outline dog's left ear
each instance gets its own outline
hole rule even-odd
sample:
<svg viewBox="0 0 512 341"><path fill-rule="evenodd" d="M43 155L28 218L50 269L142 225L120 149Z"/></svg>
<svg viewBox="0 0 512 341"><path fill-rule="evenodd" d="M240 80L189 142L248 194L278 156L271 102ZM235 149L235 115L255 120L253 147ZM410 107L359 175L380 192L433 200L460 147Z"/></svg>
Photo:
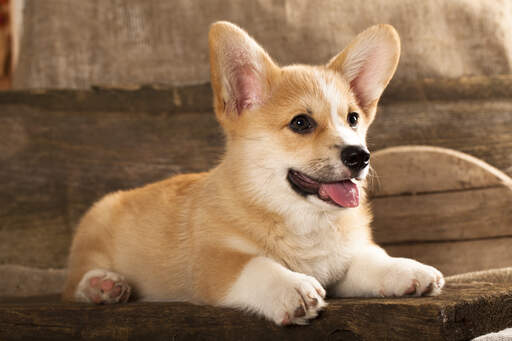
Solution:
<svg viewBox="0 0 512 341"><path fill-rule="evenodd" d="M214 94L214 101L217 117L221 124L236 118L245 111L261 105L269 95L272 75L279 69L260 45L244 31L235 25L228 22L216 22L211 26L209 34L211 81Z"/></svg>
<svg viewBox="0 0 512 341"><path fill-rule="evenodd" d="M395 29L390 25L376 25L367 29L358 35L343 51L333 58L326 66L340 73L347 80L358 101L361 108L373 116L377 103L385 88L391 79L396 69L400 54L400 41L399 36Z"/></svg>

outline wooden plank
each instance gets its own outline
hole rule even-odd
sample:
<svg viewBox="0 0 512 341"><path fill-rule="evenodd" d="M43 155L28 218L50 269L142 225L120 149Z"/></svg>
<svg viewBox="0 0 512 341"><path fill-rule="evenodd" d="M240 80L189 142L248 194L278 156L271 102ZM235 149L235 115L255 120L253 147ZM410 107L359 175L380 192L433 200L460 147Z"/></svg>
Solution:
<svg viewBox="0 0 512 341"><path fill-rule="evenodd" d="M399 146L380 150L372 154L373 178L371 182L371 193L373 197L389 196L394 195L454 191L478 188L505 186L512 188L512 179L504 173L481 160L464 153L450 149L428 146Z"/></svg>
<svg viewBox="0 0 512 341"><path fill-rule="evenodd" d="M62 292L64 288L64 284L66 277L66 269L43 269L26 267L18 265L0 265L0 297L23 297L41 295L57 294Z"/></svg>
<svg viewBox="0 0 512 341"><path fill-rule="evenodd" d="M108 192L135 187L181 172L199 171L213 167L222 154L222 134L212 114L195 113L163 114L104 112L76 113L46 111L23 106L2 105L0 112L0 135L3 139L0 150L2 189L0 193L0 263L29 265L39 267L64 267L73 228L86 209L96 200Z"/></svg>
<svg viewBox="0 0 512 341"><path fill-rule="evenodd" d="M376 150L393 146L416 144L437 146L449 148L469 153L512 175L512 156L510 152L512 145L512 100L488 100L473 100L438 102L419 101L415 102L400 102L388 101L388 105L382 105L376 120L369 133L369 144L372 150ZM51 111L64 111L76 113L86 111L152 113L179 112L211 112L211 96L208 84L196 86L161 88L144 87L131 89L111 89L99 88L93 91L75 90L62 90L18 91L0 92L0 105L14 104L23 105L29 104L34 107Z"/></svg>
<svg viewBox="0 0 512 341"><path fill-rule="evenodd" d="M222 134L212 112L182 112L171 105L165 110L166 97L152 94L155 89L141 89L135 91L102 89L92 93L86 92L55 93L51 95L20 92L0 93L0 164L0 176L2 188L0 195L0 240L0 264L19 264L38 267L64 267L72 231L79 218L92 203L103 195L114 190L130 188L161 179L180 172L202 171L211 168L222 155L223 147ZM426 143L458 148L482 157L502 169L512 173L512 101L473 102L465 101L445 103L394 103L383 107L369 135L369 141L373 149L394 145Z"/></svg>
<svg viewBox="0 0 512 341"><path fill-rule="evenodd" d="M481 159L512 176L512 115L512 101L471 101L432 102L405 102L382 106L375 120L368 133L368 143L370 150L377 150L390 147L406 145L426 145L449 148L464 152Z"/></svg>
<svg viewBox="0 0 512 341"><path fill-rule="evenodd" d="M501 268L491 269L473 272L454 275L452 276L446 277L446 281L453 283L460 283L479 282L502 283L512 283L512 267Z"/></svg>
<svg viewBox="0 0 512 341"><path fill-rule="evenodd" d="M308 326L282 328L256 317L230 309L224 309L180 303L162 303L134 302L122 305L96 306L58 302L55 298L5 299L0 304L0 340L12 340L36 338L40 340L89 340L93 339L126 340L138 340L142 339L167 340L207 339L222 340L267 340L271 339L290 340L390 340L440 340L467 340L482 334L512 326L512 290L509 284L449 284L440 297L377 299L330 299L328 308Z"/></svg>
<svg viewBox="0 0 512 341"><path fill-rule="evenodd" d="M376 240L381 243L417 242L434 241L476 239L494 237L512 237L512 190L506 187L494 187L481 189L447 192L373 198L372 203L374 215L373 229Z"/></svg>
<svg viewBox="0 0 512 341"><path fill-rule="evenodd" d="M374 229L376 242L386 245L391 254L395 256L413 258L441 269L446 275L510 265L511 253L504 248L503 241L512 237L512 193L511 180L507 175L477 159L462 153L435 147L405 146L385 149L375 153L374 165L379 181L378 186L374 186L372 203L374 215ZM479 249L478 261L469 255ZM476 247L475 244L486 243L488 247ZM404 193L412 193L412 195L398 195Z"/></svg>
<svg viewBox="0 0 512 341"><path fill-rule="evenodd" d="M512 266L512 237L505 237L501 238L493 238L477 240L449 241L441 242L390 244L382 244L384 248L391 256L412 258L424 263L435 266L446 276L463 273Z"/></svg>
<svg viewBox="0 0 512 341"><path fill-rule="evenodd" d="M412 80L400 79L393 79L386 91L383 98L383 103L387 103L393 101L413 100L422 101L432 100L453 101L462 100L485 99L512 98L512 75L492 75L490 76L469 76L449 79L433 78L428 78Z"/></svg>
<svg viewBox="0 0 512 341"><path fill-rule="evenodd" d="M211 111L213 101L210 83L190 85L174 86L168 84L148 84L144 85L130 84L116 87L96 86L86 90L52 89L23 90L0 92L0 103L9 103L28 104L51 110L89 111L93 110L116 111L145 111L152 112L178 110L184 112ZM423 104L433 101L453 102L481 100L485 101L506 100L512 98L512 75L492 75L487 77L476 76L447 79L435 79L429 78L413 80L401 80L393 79L383 95L381 102L384 106L390 104L416 101ZM27 95L32 97L30 102L25 101Z"/></svg>
<svg viewBox="0 0 512 341"><path fill-rule="evenodd" d="M210 84L202 84L176 87L159 85L149 85L145 86L135 85L115 88L103 87L94 87L89 90L68 90L64 89L58 90L45 89L18 91L0 91L0 104L8 104L27 105L44 110L56 111L87 112L99 111L106 112L144 112L151 113L174 112L213 112L213 99Z"/></svg>
<svg viewBox="0 0 512 341"><path fill-rule="evenodd" d="M467 101L435 102L421 102L392 103L382 106L376 120L369 133L369 144L372 150L376 150L393 146L412 144L430 145L450 148L469 153L512 175L512 156L510 152L512 145L512 101ZM29 103L37 108L59 111L81 112L86 111L116 111L162 113L167 112L188 112L211 111L210 95L204 95L210 90L207 85L164 89L156 89L145 87L134 91L115 89L99 89L95 91L75 91L65 90L24 92L20 91L0 92L0 104L24 104Z"/></svg>

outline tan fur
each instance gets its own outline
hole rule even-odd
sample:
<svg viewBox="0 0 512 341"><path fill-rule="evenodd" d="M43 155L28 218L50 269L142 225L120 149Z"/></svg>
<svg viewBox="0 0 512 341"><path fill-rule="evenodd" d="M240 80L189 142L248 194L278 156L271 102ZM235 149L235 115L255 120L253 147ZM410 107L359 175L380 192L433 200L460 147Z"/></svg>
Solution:
<svg viewBox="0 0 512 341"><path fill-rule="evenodd" d="M343 279L354 253L360 245L372 245L370 227L371 215L364 196L364 182L360 183L361 202L358 208L343 209L302 197L294 192L286 181L286 173L289 167L332 179L349 176L339 160L344 141L339 134L345 130L347 112L360 112L360 126L349 133L364 142L367 130L375 115L378 96L363 104L351 88L351 84L344 76L344 60L356 44L364 54L364 42L368 35L383 40L382 45L390 49L389 56L384 54L383 75L373 91L380 96L395 70L399 53L398 36L391 26L376 26L366 31L326 66L293 65L281 68L244 32L229 23L213 24L209 37L212 82L216 115L226 134L227 146L223 161L208 173L181 175L131 191L121 191L108 195L93 206L80 222L71 249L69 260L69 274L64 295L64 299L73 300L79 282L86 272L92 269L104 269L124 275L138 297L149 300L176 300L219 305L229 301L229 292L245 267L257 257L264 256L288 269L314 277L324 286L330 286ZM240 70L262 82L255 88L257 94L241 107L234 97L237 74ZM295 115L311 111L318 127L310 134L300 135L290 130L287 126ZM329 98L329 91L334 91L337 99Z"/></svg>

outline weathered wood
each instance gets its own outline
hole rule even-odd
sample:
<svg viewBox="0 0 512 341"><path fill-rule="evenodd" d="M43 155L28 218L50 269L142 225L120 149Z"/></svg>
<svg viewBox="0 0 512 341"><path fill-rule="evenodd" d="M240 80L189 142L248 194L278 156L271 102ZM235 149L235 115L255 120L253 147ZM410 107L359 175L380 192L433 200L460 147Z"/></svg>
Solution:
<svg viewBox="0 0 512 341"><path fill-rule="evenodd" d="M499 98L508 99L512 97L512 75L492 75L490 76L473 76L454 78L451 79L429 78L415 80L397 79L392 80L383 97L383 103L390 101L416 100L420 101L425 100L437 100L450 101L463 100L486 99L497 99Z"/></svg>
<svg viewBox="0 0 512 341"><path fill-rule="evenodd" d="M412 258L419 261L437 267L445 276L463 273L512 266L512 237L504 237L500 238L495 238L468 240L456 240L437 242L419 242L395 244L393 243L385 243L381 244L390 255L397 257L403 257Z"/></svg>
<svg viewBox="0 0 512 341"><path fill-rule="evenodd" d="M415 242L453 240L462 240L495 237L512 237L512 190L504 186L498 187L450 192L429 193L417 195L410 195L383 197L372 199L374 218L373 226L376 240L380 243Z"/></svg>
<svg viewBox="0 0 512 341"><path fill-rule="evenodd" d="M213 101L210 83L175 86L168 84L126 85L120 87L95 86L90 90L48 89L0 92L0 103L27 104L50 110L89 111L97 110L106 111L125 111L132 112L140 111L149 112L174 111L178 110L184 112L211 111ZM463 100L509 100L512 96L512 75L495 75L487 77L465 77L450 79L441 79L393 80L391 85L385 92L381 100L381 104L390 104L407 101L411 102L416 101L423 104L433 101L453 102ZM27 102L27 96L32 97Z"/></svg>
<svg viewBox="0 0 512 341"><path fill-rule="evenodd" d="M23 105L28 105L42 110L80 112L92 112L96 111L107 112L140 112L151 113L174 112L211 112L213 108L213 101L210 83L196 85L175 87L155 84L144 86L134 85L121 88L94 87L90 90L50 90L0 91L0 104Z"/></svg>
<svg viewBox="0 0 512 341"><path fill-rule="evenodd" d="M379 197L406 194L427 193L451 191L458 191L470 189L509 186L512 190L512 179L504 173L481 160L464 153L449 149L429 146L400 146L383 149L373 153L371 165L374 171L371 178L371 191L373 197Z"/></svg>
<svg viewBox="0 0 512 341"><path fill-rule="evenodd" d="M512 239L512 179L500 171L482 161L462 153L437 147L415 146L404 146L381 150L375 153L373 163L377 176L372 191L372 202L374 217L374 234L377 242L384 245L392 255L413 258L438 267L446 274L452 274L512 265L512 252L503 249L503 241ZM484 243L490 247L472 249L475 243ZM468 256L479 249L479 256L477 260Z"/></svg>
<svg viewBox="0 0 512 341"><path fill-rule="evenodd" d="M510 179L491 168L480 166L472 160L457 157L450 161L451 155L435 155L436 153L412 156L398 153L393 156L389 154L379 167L377 156L376 170L377 197L381 189L383 197L374 199L374 227L377 242L383 243L392 255L413 258L437 267L447 274L452 274L511 265L512 254L504 241L510 242L512 234L512 218L511 191L503 187L496 187L496 180L510 184ZM377 138L393 145L400 143L399 136L409 139L421 140L425 143L440 145L446 140L453 144L466 143L454 147L461 150L474 148L468 140L475 138L484 141L489 137L492 144L499 145L508 139L495 140L491 130L486 132L486 127L474 127L459 136L462 121L466 130L469 120L474 119L475 109L464 103L459 109L466 107L467 119L462 112L443 121L444 127L430 126L432 121L422 113L411 115L411 119L404 122L395 119L403 115L402 110L408 110L402 104L394 106L396 112L390 112L389 120L376 121L376 129L395 130L395 135L377 134ZM429 103L428 111L451 112L452 103ZM505 160L512 157L509 145L502 156ZM420 193L416 196L390 197L401 193ZM486 114L492 121L501 115ZM426 121L411 124L416 118ZM486 109L493 112L494 103ZM500 130L499 124L495 121L494 128ZM437 241L440 243L423 243L426 241ZM401 129L392 128L393 123ZM444 138L439 138L440 134L446 134ZM494 238L482 240L478 238Z"/></svg>
<svg viewBox="0 0 512 341"><path fill-rule="evenodd" d="M18 264L40 267L63 267L73 229L79 218L92 203L108 192L137 186L181 172L202 171L213 167L223 152L222 134L212 112L193 112L193 95L180 95L178 100L170 98L174 90L143 88L138 90L98 89L94 91L12 92L0 93L0 175L2 189L0 196L0 239L0 256L0 264ZM372 150L395 145L424 143L456 148L480 157L512 174L512 101L483 101L391 103L382 107L369 134L369 140Z"/></svg>
<svg viewBox="0 0 512 341"><path fill-rule="evenodd" d="M66 276L66 269L43 269L20 266L21 265L0 265L0 297L22 297L53 294L61 293L64 288L64 283Z"/></svg>
<svg viewBox="0 0 512 341"><path fill-rule="evenodd" d="M447 277L446 276L446 281L452 283L462 283L479 282L502 283L512 283L512 267L506 267L504 268L498 268L468 273L459 274Z"/></svg>
<svg viewBox="0 0 512 341"><path fill-rule="evenodd" d="M369 134L369 143L372 151L388 147L412 144L430 145L450 148L468 153L485 161L507 173L512 174L512 132L512 101L502 99L494 101L463 101L390 103L382 106L376 120ZM35 108L56 111L66 111L76 113L86 111L151 113L190 112L205 111L211 120L211 97L209 85L161 89L146 87L134 90L106 89L98 89L94 91L73 91L69 90L37 91L24 92L20 91L0 92L0 104L29 104Z"/></svg>
<svg viewBox="0 0 512 341"><path fill-rule="evenodd" d="M163 340L211 339L216 340L387 340L468 340L476 336L512 326L512 290L508 284L473 283L448 285L441 296L433 298L355 299L331 299L325 312L308 326L281 328L259 318L233 310L178 303L155 303L135 302L123 305L97 306L57 302L55 298L27 299L5 299L0 304L0 340L15 340L36 338L40 340L138 340L142 339Z"/></svg>
<svg viewBox="0 0 512 341"><path fill-rule="evenodd" d="M9 241L0 243L0 263L29 265L39 267L64 267L73 229L81 216L92 203L108 192L131 188L155 181L180 172L201 171L213 167L222 154L222 133L212 114L197 113L163 114L100 112L80 113L50 112L25 106L2 105L0 112L0 134L4 142L0 147L0 177L2 184L0 195L0 240Z"/></svg>
<svg viewBox="0 0 512 341"><path fill-rule="evenodd" d="M467 101L431 102L417 102L397 103L382 106L374 123L368 133L368 144L371 150L377 150L389 147L408 145L426 145L449 148L464 152L483 160L511 176L512 172L512 101Z"/></svg>
<svg viewBox="0 0 512 341"><path fill-rule="evenodd" d="M512 104L510 100L499 99L492 101L481 101L467 100L463 101L429 102L424 101L410 102L398 102L388 101L389 105L383 105L369 134L369 143L373 150L394 146L416 144L437 146L450 148L468 153L485 161L507 173L512 174L512 131ZM66 111L75 114L86 111L147 113L192 112L204 112L211 117L211 91L208 84L198 86L159 88L146 87L130 89L110 89L100 88L92 91L74 90L44 90L0 92L0 104L11 104L30 105L38 109L45 109L51 111Z"/></svg>

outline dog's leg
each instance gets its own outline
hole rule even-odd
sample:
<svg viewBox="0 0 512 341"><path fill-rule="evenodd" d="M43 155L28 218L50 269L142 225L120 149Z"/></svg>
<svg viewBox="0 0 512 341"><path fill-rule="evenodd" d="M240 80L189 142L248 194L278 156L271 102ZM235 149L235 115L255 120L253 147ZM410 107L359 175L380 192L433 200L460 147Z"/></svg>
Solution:
<svg viewBox="0 0 512 341"><path fill-rule="evenodd" d="M334 288L334 294L339 297L365 296L370 297L381 297L411 295L419 296L424 295L434 296L440 294L441 290L444 285L444 279L442 274L436 269L430 266L423 264L411 259L390 257L383 249L375 245L367 245L355 253L350 266L345 276Z"/></svg>
<svg viewBox="0 0 512 341"><path fill-rule="evenodd" d="M320 310L327 305L324 301L325 291L319 282L314 278L300 273L294 272L266 257L255 257L246 263L238 278L230 288L225 296L221 301L220 305L244 309L261 314L279 325L296 324L307 324L308 320L315 318Z"/></svg>

